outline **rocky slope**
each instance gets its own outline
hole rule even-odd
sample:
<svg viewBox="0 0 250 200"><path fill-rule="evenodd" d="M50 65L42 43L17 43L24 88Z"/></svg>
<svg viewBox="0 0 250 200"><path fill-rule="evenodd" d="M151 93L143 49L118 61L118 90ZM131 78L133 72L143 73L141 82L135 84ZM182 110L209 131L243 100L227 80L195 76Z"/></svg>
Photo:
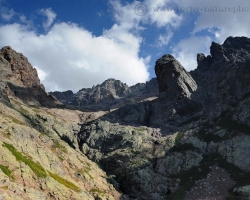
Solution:
<svg viewBox="0 0 250 200"><path fill-rule="evenodd" d="M91 200L100 199L123 199L122 195L114 189L113 185L108 182L109 178L103 170L80 152L76 136L80 129L79 123L83 120L88 119L93 119L105 113L86 113L56 108L48 108L58 104L56 99L46 93L38 78L36 70L31 66L23 55L16 52L9 47L5 47L0 51L1 91L2 91L0 107L0 199L23 199L27 200L40 199L87 199Z"/></svg>
<svg viewBox="0 0 250 200"><path fill-rule="evenodd" d="M250 193L250 86L250 39L245 37L230 37L222 44L212 43L210 55L198 54L197 58L198 68L188 73L173 56L168 54L163 56L156 61L155 70L157 78L145 84L140 84L130 87L114 79L110 79L101 84L88 89L83 89L74 95L72 91L52 93L62 102L75 109L74 110L44 107L36 93L32 93L32 101L37 103L32 105L28 100L21 95L15 95L15 90L8 91L5 84L20 84L24 88L34 88L17 77L12 80L5 75L3 81L0 126L1 147L0 160L0 173L1 179L0 194L7 199L114 199L118 200L125 199L149 200L182 199L250 199ZM0 55L3 74L9 72L14 77L16 72L11 69L8 59ZM93 107L97 107L100 111L93 111ZM40 82L33 81L39 87ZM52 102L59 103L53 98ZM78 106L81 111L75 110ZM92 108L91 112L85 111Z"/></svg>
<svg viewBox="0 0 250 200"><path fill-rule="evenodd" d="M59 92L58 91L54 92L50 92L50 94L57 98L62 103L69 106L69 108L87 109L94 110L107 110L120 107L124 105L139 102L147 99L148 98L156 97L158 93L158 85L157 80L154 78L148 82L144 83L139 83L133 86L129 87L124 83L118 80L113 79L109 79L103 82L102 84L94 86L91 88L84 88L80 90L75 94L71 91Z"/></svg>
<svg viewBox="0 0 250 200"><path fill-rule="evenodd" d="M249 86L250 66L250 39L243 37L229 37L223 44L211 43L211 55L206 57L202 54L198 54L197 59L198 65L197 69L188 73L172 55L165 55L156 61L155 69L159 86L159 97L155 100L126 105L95 120L83 124L78 135L79 146L83 153L96 162L116 181L116 187L125 193L129 194L131 198L159 200L164 199L225 199L226 197L236 199L250 199L249 153L250 115L250 90Z"/></svg>

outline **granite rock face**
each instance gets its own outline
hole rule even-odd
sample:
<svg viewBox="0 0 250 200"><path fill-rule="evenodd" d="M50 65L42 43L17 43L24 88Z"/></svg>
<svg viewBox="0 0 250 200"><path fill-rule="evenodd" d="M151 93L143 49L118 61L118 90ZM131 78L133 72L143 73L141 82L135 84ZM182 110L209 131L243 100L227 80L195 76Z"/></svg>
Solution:
<svg viewBox="0 0 250 200"><path fill-rule="evenodd" d="M15 96L21 99L26 103L47 106L56 106L59 102L52 96L46 93L44 87L40 82L36 69L32 67L27 58L22 54L15 51L10 47L7 46L2 48L0 52L0 60L1 84L0 84L2 96L4 102L9 102L7 96L12 95L10 96Z"/></svg>
<svg viewBox="0 0 250 200"><path fill-rule="evenodd" d="M144 199L184 199L189 189L188 197L200 195L196 192L195 185L204 180L208 181L213 174L212 169L222 168L220 177L226 177L218 181L226 181L230 184L223 194L213 193L212 199L220 198L225 199L227 195L237 198L250 198L247 191L250 181L242 181L243 177L249 177L249 161L248 157L250 126L250 92L249 83L250 69L249 65L250 59L250 39L243 37L229 37L223 44L211 43L211 55L197 54L197 60L198 68L188 73L173 56L167 54L156 61L155 70L159 87L159 93L158 98L147 101L128 104L95 120L83 124L78 135L79 147L88 157L98 163L112 177L116 187L133 198ZM222 186L216 184L216 180L210 180L215 183L209 188L204 187L204 192L210 191L220 191L215 188ZM228 190L233 185L233 189Z"/></svg>
<svg viewBox="0 0 250 200"><path fill-rule="evenodd" d="M1 103L0 133L2 143L0 161L0 174L3 178L0 186L1 194L6 193L12 198L16 198L16 191L23 195L21 199L33 198L38 199L46 196L53 195L57 198L86 199L144 200L187 199L249 199L250 171L250 161L249 157L250 143L250 39L243 37L230 37L222 44L212 42L210 55L206 56L201 53L197 55L197 69L188 73L173 56L167 54L156 61L155 69L157 78L153 79L145 84L139 84L129 87L125 84L113 79L109 79L103 83L92 88L84 89L74 94L70 91L53 93L60 101L65 103L69 109L71 105L74 110L53 108L36 107L25 104L17 96L13 95L13 89L2 87L4 92L1 98L6 100L5 105ZM24 164L17 161L9 151L7 143L12 145L20 152L43 166L46 171L46 179L31 179L37 175L24 158ZM80 188L81 193L64 187L53 174L63 177ZM0 56L2 65L10 65L8 59ZM1 74L12 74L11 67L3 69ZM11 174L17 181L12 181L6 166L10 168ZM21 78L17 75L17 84L22 85ZM13 108L5 106L9 103ZM76 107L82 110L77 112ZM5 157L11 158L6 161Z"/></svg>
<svg viewBox="0 0 250 200"><path fill-rule="evenodd" d="M91 88L84 88L80 90L74 95L71 91L61 92L50 92L53 96L57 98L58 100L71 108L85 109L94 110L108 110L114 108L120 107L127 104L139 102L151 97L156 97L158 93L158 85L155 78L146 83L139 83L130 87L126 84L118 80L113 79L109 79L103 82L102 84L94 86Z"/></svg>
<svg viewBox="0 0 250 200"><path fill-rule="evenodd" d="M173 99L176 98L186 97L190 98L191 94L197 89L197 85L190 74L186 72L186 71L182 65L171 55L168 54L166 55L156 61L155 70L159 86L159 93L167 92L166 96Z"/></svg>

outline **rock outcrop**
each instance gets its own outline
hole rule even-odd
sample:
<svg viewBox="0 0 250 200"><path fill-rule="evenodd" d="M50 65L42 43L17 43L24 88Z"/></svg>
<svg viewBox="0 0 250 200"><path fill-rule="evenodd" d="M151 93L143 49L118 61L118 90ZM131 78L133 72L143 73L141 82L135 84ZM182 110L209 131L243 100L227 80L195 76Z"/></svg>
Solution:
<svg viewBox="0 0 250 200"><path fill-rule="evenodd" d="M148 98L156 97L158 93L158 85L155 78L146 83L139 83L130 87L126 84L118 80L113 79L109 79L103 82L102 84L94 86L91 88L84 88L80 90L75 94L72 93L72 91L60 92L51 92L49 93L58 99L58 100L71 108L85 109L94 110L108 110L120 107L124 105L139 102L147 99Z"/></svg>
<svg viewBox="0 0 250 200"><path fill-rule="evenodd" d="M167 97L173 99L185 97L190 98L192 93L197 90L197 85L190 74L186 72L186 71L182 65L171 55L166 54L168 55L165 55L161 58L156 61L155 70L159 86L159 93L161 93L165 92Z"/></svg>
<svg viewBox="0 0 250 200"><path fill-rule="evenodd" d="M47 106L55 106L60 103L52 96L46 93L44 87L40 82L36 69L32 67L27 58L22 54L15 51L10 47L7 46L2 48L0 52L0 70L1 84L0 84L3 102L9 102L7 96L15 96L21 99L26 103Z"/></svg>
<svg viewBox="0 0 250 200"><path fill-rule="evenodd" d="M14 90L2 83L9 83L27 88L34 87L31 82L40 87L35 77L25 82L17 72L13 76L11 66L1 70L3 65L11 65L7 57L0 56L1 62L0 69L5 78L9 77L8 81L1 82L3 91L2 100L13 106L11 108L1 103L0 134L1 139L0 172L1 179L0 194L4 194L13 199L17 198L17 194L23 199L55 198L78 199L152 200L177 199L250 199L250 161L249 156L250 144L250 39L243 37L230 37L222 44L212 43L210 55L206 56L201 53L197 55L198 68L188 73L173 56L167 54L156 61L155 69L157 78L145 84L139 84L129 87L125 84L113 79L108 80L101 84L87 89L82 89L74 95L72 91L51 93L63 102L74 109L78 108L83 111L53 108L44 108L25 104L18 97L12 94ZM10 82L11 76L16 77ZM93 112L93 107L99 110ZM156 93L155 88L160 88ZM34 89L32 94L35 98Z"/></svg>
<svg viewBox="0 0 250 200"><path fill-rule="evenodd" d="M197 54L198 67L194 71L186 72L179 62L171 55L165 55L156 62L155 69L159 87L159 97L151 101L139 102L135 104L128 104L95 120L83 124L78 135L79 147L89 158L100 164L107 173L113 177L116 187L134 198L158 200L163 199L189 199L202 197L202 193L206 194L206 197L214 199L219 198L224 199L229 195L233 198L248 198L250 181L241 181L249 178L249 163L247 149L249 149L250 119L249 108L250 94L249 82L250 70L249 64L250 58L250 39L243 37L230 37L221 45L213 42L211 46L211 55ZM225 181L229 184L219 184ZM200 191L196 190L198 185Z"/></svg>

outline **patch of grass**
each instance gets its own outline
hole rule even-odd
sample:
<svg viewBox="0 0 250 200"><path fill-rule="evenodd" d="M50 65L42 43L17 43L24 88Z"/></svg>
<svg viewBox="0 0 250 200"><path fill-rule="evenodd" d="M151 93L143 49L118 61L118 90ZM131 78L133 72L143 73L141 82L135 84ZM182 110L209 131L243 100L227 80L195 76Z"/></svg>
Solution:
<svg viewBox="0 0 250 200"><path fill-rule="evenodd" d="M146 130L142 128L135 128L134 130L138 132L142 132Z"/></svg>
<svg viewBox="0 0 250 200"><path fill-rule="evenodd" d="M39 110L41 108L37 105L29 105L29 107L34 109Z"/></svg>
<svg viewBox="0 0 250 200"><path fill-rule="evenodd" d="M12 118L12 121L17 124L22 125L26 125L24 123L20 121L15 118Z"/></svg>
<svg viewBox="0 0 250 200"><path fill-rule="evenodd" d="M10 135L9 131L5 131L7 132L1 132L4 137L10 139L11 133Z"/></svg>
<svg viewBox="0 0 250 200"><path fill-rule="evenodd" d="M94 180L92 179L94 179L92 175L90 173L91 169L89 165L85 168L83 168L77 171L79 173L83 175L86 174L90 177L90 179Z"/></svg>
<svg viewBox="0 0 250 200"><path fill-rule="evenodd" d="M87 166L90 167L92 165L90 163L86 162Z"/></svg>
<svg viewBox="0 0 250 200"><path fill-rule="evenodd" d="M60 156L57 157L62 161L64 161L64 158Z"/></svg>
<svg viewBox="0 0 250 200"><path fill-rule="evenodd" d="M0 169L4 172L3 173L9 177L13 177L11 175L11 171L8 166L0 165Z"/></svg>
<svg viewBox="0 0 250 200"><path fill-rule="evenodd" d="M26 125L26 124L15 118L13 116L9 115L6 114L6 116L12 120L14 124L15 123L21 125Z"/></svg>
<svg viewBox="0 0 250 200"><path fill-rule="evenodd" d="M38 163L33 162L31 159L26 156L25 156L21 153L17 151L13 145L3 142L3 147L5 147L15 156L17 161L19 161L23 162L30 167L30 168L34 173L37 177L43 178L47 177L47 174L44 168Z"/></svg>
<svg viewBox="0 0 250 200"><path fill-rule="evenodd" d="M93 193L105 194L105 192L100 190L100 189L97 188L93 188L88 192Z"/></svg>
<svg viewBox="0 0 250 200"><path fill-rule="evenodd" d="M1 188L0 186L1 189L8 190L8 186L2 186Z"/></svg>
<svg viewBox="0 0 250 200"><path fill-rule="evenodd" d="M58 182L68 188L73 190L77 192L80 192L78 191L82 190L73 183L61 177L60 176L49 171L48 170L49 175Z"/></svg>
<svg viewBox="0 0 250 200"><path fill-rule="evenodd" d="M62 145L58 142L60 141L52 141L54 142L52 146L51 147L52 149L56 149L56 148L60 149L65 153L67 153L67 148L66 150L65 146Z"/></svg>
<svg viewBox="0 0 250 200"><path fill-rule="evenodd" d="M180 143L180 141L184 135L184 132L178 132L177 136L175 138L175 145L179 145Z"/></svg>

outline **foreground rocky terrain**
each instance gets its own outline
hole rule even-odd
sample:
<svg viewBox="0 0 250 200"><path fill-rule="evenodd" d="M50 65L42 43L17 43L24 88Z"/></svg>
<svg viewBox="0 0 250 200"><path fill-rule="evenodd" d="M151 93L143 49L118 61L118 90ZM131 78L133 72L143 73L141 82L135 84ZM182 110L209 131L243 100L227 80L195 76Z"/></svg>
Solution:
<svg viewBox="0 0 250 200"><path fill-rule="evenodd" d="M250 199L250 194L250 39L243 37L230 37L222 44L212 43L210 50L211 55L197 54L198 68L188 73L172 55L166 54L156 61L155 70L157 79L130 87L118 80L110 79L92 88L82 89L74 95L72 91L46 93L37 76L36 72L23 55L17 53L9 47L4 47L0 53L1 87L0 149L0 194L2 199L97 199L136 200L195 199Z"/></svg>
<svg viewBox="0 0 250 200"><path fill-rule="evenodd" d="M113 185L107 182L108 178L105 172L96 164L91 161L79 151L76 135L80 129L80 120L79 116L93 119L103 114L102 112L98 113L84 113L77 111L56 108L55 105L61 106L56 99L45 92L37 76L36 70L32 68L25 57L21 54L17 53L9 47L4 47L0 53L0 60L2 92L0 107L0 195L0 199L29 199L33 200L44 199L87 199L91 200L98 199L119 199L122 195L114 189ZM54 106L55 108L42 107L45 105L50 107Z"/></svg>

